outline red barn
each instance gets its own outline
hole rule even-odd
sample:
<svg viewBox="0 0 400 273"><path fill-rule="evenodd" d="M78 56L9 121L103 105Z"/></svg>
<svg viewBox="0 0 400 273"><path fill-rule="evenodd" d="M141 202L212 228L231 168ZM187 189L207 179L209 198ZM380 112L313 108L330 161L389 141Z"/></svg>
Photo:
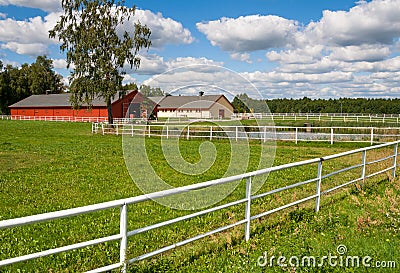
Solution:
<svg viewBox="0 0 400 273"><path fill-rule="evenodd" d="M38 119L48 118L49 120L62 117L72 120L107 120L108 115L106 102L101 98L97 98L93 99L91 108L87 106L83 106L78 110L74 110L71 106L70 97L70 93L61 93L63 94L32 95L14 104L9 106L12 118L16 118L29 119L33 118ZM127 91L126 95L118 94L112 99L112 110L113 118L122 118L126 117L133 118L140 118L141 104L143 101L143 95L137 91Z"/></svg>

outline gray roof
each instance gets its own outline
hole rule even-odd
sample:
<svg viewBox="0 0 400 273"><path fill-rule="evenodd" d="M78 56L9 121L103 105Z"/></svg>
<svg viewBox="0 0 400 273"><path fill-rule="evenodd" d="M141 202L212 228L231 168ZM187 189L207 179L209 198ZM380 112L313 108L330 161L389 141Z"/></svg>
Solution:
<svg viewBox="0 0 400 273"><path fill-rule="evenodd" d="M72 93L63 93L59 94L52 94L32 95L16 103L9 106L10 108L29 107L71 107L70 97ZM107 106L103 98L95 97L92 101L92 106ZM120 99L118 94L112 99L112 103Z"/></svg>
<svg viewBox="0 0 400 273"><path fill-rule="evenodd" d="M159 105L159 108L172 109L182 108L195 109L193 108L200 109L208 109L220 98L224 95L205 95L203 96L177 96L155 97L150 97L148 98Z"/></svg>

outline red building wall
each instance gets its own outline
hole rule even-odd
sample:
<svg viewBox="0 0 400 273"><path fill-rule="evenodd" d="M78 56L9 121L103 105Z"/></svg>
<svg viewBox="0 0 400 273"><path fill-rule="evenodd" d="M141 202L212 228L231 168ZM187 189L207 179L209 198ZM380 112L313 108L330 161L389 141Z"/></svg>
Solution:
<svg viewBox="0 0 400 273"><path fill-rule="evenodd" d="M70 107L38 107L10 108L11 114L13 116L53 116L86 117L108 117L108 112L106 106L94 106L90 109L83 107L79 110L75 110ZM128 104L132 101L141 103L143 100L143 96L136 91L130 93L123 98L114 102L112 105L112 112L114 118L124 118L126 113L126 109L124 109L123 104Z"/></svg>

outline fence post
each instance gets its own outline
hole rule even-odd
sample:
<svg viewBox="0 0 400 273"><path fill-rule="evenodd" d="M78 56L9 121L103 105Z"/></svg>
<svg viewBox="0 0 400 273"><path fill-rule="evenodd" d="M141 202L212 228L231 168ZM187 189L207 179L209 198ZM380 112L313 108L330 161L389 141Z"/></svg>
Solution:
<svg viewBox="0 0 400 273"><path fill-rule="evenodd" d="M249 239L250 237L250 232L251 214L251 189L252 177L248 177L246 180L246 197L247 201L246 204L245 219L247 220L245 228L245 239L246 243Z"/></svg>
<svg viewBox="0 0 400 273"><path fill-rule="evenodd" d="M316 188L316 195L317 193L316 201L315 212L317 212L319 211L320 203L321 191L322 173L322 166L323 158L320 158L320 161L318 163L317 183Z"/></svg>
<svg viewBox="0 0 400 273"><path fill-rule="evenodd" d="M105 134L104 129L104 123L102 123L102 135L104 135Z"/></svg>
<svg viewBox="0 0 400 273"><path fill-rule="evenodd" d="M166 126L166 136L167 140L169 137L169 133L168 126Z"/></svg>
<svg viewBox="0 0 400 273"><path fill-rule="evenodd" d="M190 134L190 127L188 124L187 129L187 140L189 140Z"/></svg>
<svg viewBox="0 0 400 273"><path fill-rule="evenodd" d="M237 143L238 140L238 126L236 126L235 129L235 139Z"/></svg>
<svg viewBox="0 0 400 273"><path fill-rule="evenodd" d="M374 129L375 128L371 127L371 136L370 143L372 146L373 143L374 133Z"/></svg>
<svg viewBox="0 0 400 273"><path fill-rule="evenodd" d="M127 265L126 266L126 262L127 238L127 210L127 206L125 203L120 209L120 234L122 237L120 243L120 254L121 272L126 273Z"/></svg>
<svg viewBox="0 0 400 273"><path fill-rule="evenodd" d="M210 137L209 138L211 142L212 139L212 135L213 131L212 127L213 129L213 126L210 126Z"/></svg>
<svg viewBox="0 0 400 273"><path fill-rule="evenodd" d="M334 128L331 128L331 146L334 142Z"/></svg>
<svg viewBox="0 0 400 273"><path fill-rule="evenodd" d="M267 128L268 127L264 126L264 144L267 140Z"/></svg>
<svg viewBox="0 0 400 273"><path fill-rule="evenodd" d="M149 139L151 135L151 126L152 125L148 124L148 135Z"/></svg>
<svg viewBox="0 0 400 273"><path fill-rule="evenodd" d="M366 156L367 150L364 150L362 154L362 170L361 177L364 183L365 178L366 166Z"/></svg>
<svg viewBox="0 0 400 273"><path fill-rule="evenodd" d="M396 177L397 161L398 147L398 143L397 142L394 146L394 151L393 166L392 175L394 179Z"/></svg>
<svg viewBox="0 0 400 273"><path fill-rule="evenodd" d="M299 143L298 142L298 129L296 126L295 131L295 144Z"/></svg>

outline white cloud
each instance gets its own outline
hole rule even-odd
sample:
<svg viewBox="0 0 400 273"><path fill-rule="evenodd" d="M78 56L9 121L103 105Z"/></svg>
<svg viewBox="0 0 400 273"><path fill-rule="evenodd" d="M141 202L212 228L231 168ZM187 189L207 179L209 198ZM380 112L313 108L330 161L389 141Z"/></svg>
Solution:
<svg viewBox="0 0 400 273"><path fill-rule="evenodd" d="M250 54L248 53L233 53L230 55L232 59L237 60L238 60L249 63L250 65L252 62L250 58Z"/></svg>
<svg viewBox="0 0 400 273"><path fill-rule="evenodd" d="M400 36L400 6L398 0L377 0L366 3L363 3L352 8L348 11L331 11L327 10L323 11L323 16L320 21L310 23L304 31L304 37L298 37L302 42L306 41L309 43L321 43L331 45L337 45L344 46L368 44L393 44L393 38Z"/></svg>
<svg viewBox="0 0 400 273"><path fill-rule="evenodd" d="M43 18L38 16L24 21L20 21L8 18L4 20L0 20L0 42L4 43L0 46L4 49L8 49L19 54L24 54L34 56L42 55L48 53L48 45L56 43L56 41L49 38L48 35L48 31L54 26L60 15L59 13L51 13Z"/></svg>
<svg viewBox="0 0 400 273"><path fill-rule="evenodd" d="M125 69L128 74L135 73L133 74L150 75L158 75L166 72L170 70L183 68L188 66L199 65L203 65L201 69L206 69L206 67L219 66L223 65L223 63L214 61L203 57L202 58L186 57L179 57L174 59L168 60L164 60L164 58L159 56L155 54L149 54L140 56L141 60L140 66L138 70L130 69L129 65L125 63Z"/></svg>
<svg viewBox="0 0 400 273"><path fill-rule="evenodd" d="M179 57L177 58L172 60L168 62L168 69L174 69L183 67L192 66L198 65L198 70L200 69L203 71L207 70L208 71L212 72L214 66L222 66L223 64L224 63L208 59L204 57L199 58L189 57Z"/></svg>
<svg viewBox="0 0 400 273"><path fill-rule="evenodd" d="M160 13L155 14L148 10L144 10L136 9L135 16L131 18L129 22L124 24L123 29L128 30L134 28L134 23L139 22L148 26L151 31L151 35L152 47L158 48L162 47L167 44L191 44L194 40L189 30L183 27L181 23L174 20L170 18L164 18L162 14Z"/></svg>
<svg viewBox="0 0 400 273"><path fill-rule="evenodd" d="M54 43L54 41L48 37L48 31L55 25L57 20L59 16L58 14L50 14L43 18L39 16L31 18L27 20L23 21L19 21L12 19L8 18L4 20L0 20L0 41L3 42L32 43L49 44Z"/></svg>
<svg viewBox="0 0 400 273"><path fill-rule="evenodd" d="M19 54L23 54L32 56L45 55L47 52L47 46L43 44L37 43L25 44L13 42L8 42L10 43L2 44L1 47L3 49L7 49L11 51L15 52Z"/></svg>
<svg viewBox="0 0 400 273"><path fill-rule="evenodd" d="M46 53L48 45L57 43L57 41L48 37L48 31L52 29L60 18L61 13L51 13L43 18L39 16L20 21L9 18L0 21L0 42L4 43L2 47L11 50L20 54L38 55ZM139 21L149 26L152 32L151 38L152 42L152 47L161 47L167 44L185 44L192 43L194 40L189 30L183 28L182 24L169 18L163 18L161 13L155 14L146 10L136 10L135 17L132 18L130 22L124 24L124 28L128 29L132 29L135 22ZM39 51L35 54L34 47ZM142 71L146 71L146 68L142 68ZM162 66L158 71L162 71ZM155 68L149 68L151 71Z"/></svg>
<svg viewBox="0 0 400 273"><path fill-rule="evenodd" d="M7 14L3 13L0 12L0 19L5 19L7 16Z"/></svg>
<svg viewBox="0 0 400 273"><path fill-rule="evenodd" d="M67 63L65 59L53 59L53 65L55 69L66 69L67 67Z"/></svg>
<svg viewBox="0 0 400 273"><path fill-rule="evenodd" d="M334 60L338 60L350 62L360 61L364 61L373 62L383 60L390 55L390 50L387 46L373 45L362 45L360 46L355 46L337 47L333 48L332 52L329 56Z"/></svg>
<svg viewBox="0 0 400 273"><path fill-rule="evenodd" d="M147 55L143 55L139 56L141 60L139 70L131 69L130 65L126 63L124 67L128 74L132 73L146 75L152 75L161 73L168 69L168 65L165 63L164 58L154 54L149 54Z"/></svg>
<svg viewBox="0 0 400 273"><path fill-rule="evenodd" d="M127 74L128 75L124 75L123 84L125 84L136 83L137 81L137 79L131 75Z"/></svg>
<svg viewBox="0 0 400 273"><path fill-rule="evenodd" d="M275 51L271 51L266 54L266 56L269 61L290 64L307 64L312 63L321 58L324 47L321 45L316 45L312 46L308 45L302 48L291 49L279 52Z"/></svg>
<svg viewBox="0 0 400 273"><path fill-rule="evenodd" d="M14 67L18 67L22 64L21 63L14 61L12 61L5 59L0 60L2 61L4 66L9 65L13 66Z"/></svg>
<svg viewBox="0 0 400 273"><path fill-rule="evenodd" d="M61 11L61 1L59 0L0 0L0 6L13 5L23 7L35 8L40 9L44 11L50 12L54 12Z"/></svg>
<svg viewBox="0 0 400 273"><path fill-rule="evenodd" d="M292 43L295 34L298 29L298 25L296 21L286 19L281 17L269 15L268 16L254 15L242 16L235 19L233 18L221 18L220 20L198 23L196 25L199 31L205 34L213 46L218 46L225 51L234 52L248 52L260 50L265 50L276 47L282 47Z"/></svg>

